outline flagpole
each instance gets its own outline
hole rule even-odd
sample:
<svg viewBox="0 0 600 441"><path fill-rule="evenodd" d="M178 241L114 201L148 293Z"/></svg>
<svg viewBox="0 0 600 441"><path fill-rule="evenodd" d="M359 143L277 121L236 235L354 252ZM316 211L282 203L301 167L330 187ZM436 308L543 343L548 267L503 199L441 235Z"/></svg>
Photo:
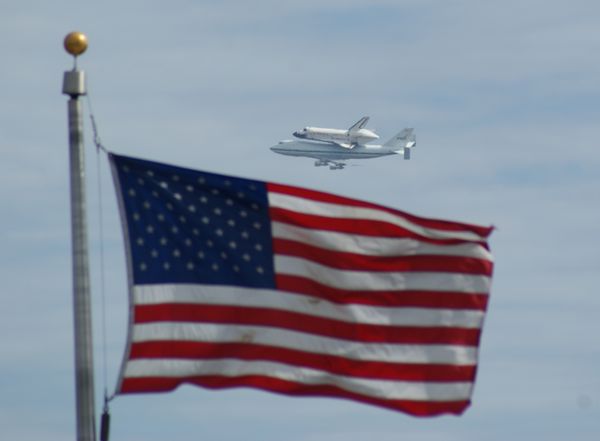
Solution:
<svg viewBox="0 0 600 441"><path fill-rule="evenodd" d="M90 284L86 214L85 171L83 140L83 121L81 104L79 97L86 94L84 72L77 69L77 56L82 54L87 48L87 38L83 33L73 32L65 36L64 45L67 52L75 57L73 70L64 72L63 93L69 96L68 111L70 166L72 253L74 332L77 441L95 441L95 409L93 363Z"/></svg>

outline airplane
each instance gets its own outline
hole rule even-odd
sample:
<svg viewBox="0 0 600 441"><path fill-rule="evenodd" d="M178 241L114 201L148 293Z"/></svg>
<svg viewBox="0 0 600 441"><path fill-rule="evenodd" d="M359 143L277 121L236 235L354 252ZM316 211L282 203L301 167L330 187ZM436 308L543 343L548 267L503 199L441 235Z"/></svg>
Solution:
<svg viewBox="0 0 600 441"><path fill-rule="evenodd" d="M330 142L310 140L282 140L276 145L270 148L274 152L284 155L306 157L316 159L315 166L328 166L332 170L343 169L347 164L342 161L353 159L367 159L398 154L402 154L405 160L410 159L410 154L411 150L416 144L416 136L413 128L406 128L382 145L364 144L359 144L351 149L342 147L336 142Z"/></svg>
<svg viewBox="0 0 600 441"><path fill-rule="evenodd" d="M353 125L348 130L314 127L307 127L293 133L295 137L308 140L332 142L347 149L352 149L359 145L365 144L374 140L379 139L378 135L372 131L364 128L369 120L369 116L365 116Z"/></svg>

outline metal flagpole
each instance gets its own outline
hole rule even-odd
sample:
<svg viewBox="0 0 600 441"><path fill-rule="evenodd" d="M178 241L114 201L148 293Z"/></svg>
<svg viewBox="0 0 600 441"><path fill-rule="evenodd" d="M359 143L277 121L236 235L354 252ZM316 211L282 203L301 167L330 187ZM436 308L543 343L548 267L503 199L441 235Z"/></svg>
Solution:
<svg viewBox="0 0 600 441"><path fill-rule="evenodd" d="M83 141L83 121L81 104L79 97L86 94L84 72L77 69L77 57L87 49L87 38L83 33L73 32L65 36L64 45L67 52L74 56L74 68L64 73L63 94L69 95L68 111L70 161L71 217L72 236L73 286L75 370L77 437L77 441L95 441L95 405L94 390L90 282L88 255L88 245L86 216L85 169Z"/></svg>

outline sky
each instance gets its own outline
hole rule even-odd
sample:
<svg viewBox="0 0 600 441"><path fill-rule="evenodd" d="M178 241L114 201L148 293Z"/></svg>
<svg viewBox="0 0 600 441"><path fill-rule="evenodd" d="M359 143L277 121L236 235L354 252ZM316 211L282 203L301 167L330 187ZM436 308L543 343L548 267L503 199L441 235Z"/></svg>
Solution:
<svg viewBox="0 0 600 441"><path fill-rule="evenodd" d="M492 293L482 337L479 368L472 406L460 417L419 418L348 401L320 398L291 398L249 389L213 391L185 386L170 394L119 396L112 403L111 440L148 441L170 439L313 441L396 440L597 440L600 435L600 145L600 3L589 0L507 0L503 2L420 0L191 1L109 0L101 2L24 0L3 3L0 18L0 204L0 274L2 278L0 322L0 438L55 441L75 438L73 335L66 96L61 95L62 74L73 66L62 46L63 37L73 29L87 33L90 47L78 62L86 73L89 96L84 98L89 230L98 414L104 389L114 390L124 348L128 308L124 248L112 183L105 158L96 156L89 116L91 103L103 144L111 151L209 171L309 187L388 205L418 215L496 226L490 242L496 262ZM347 127L366 114L372 118L369 124L384 140L405 127L415 127L418 143L409 162L399 156L353 162L341 172L313 166L313 159L279 156L267 149L303 126ZM104 277L101 270L100 249L104 250Z"/></svg>

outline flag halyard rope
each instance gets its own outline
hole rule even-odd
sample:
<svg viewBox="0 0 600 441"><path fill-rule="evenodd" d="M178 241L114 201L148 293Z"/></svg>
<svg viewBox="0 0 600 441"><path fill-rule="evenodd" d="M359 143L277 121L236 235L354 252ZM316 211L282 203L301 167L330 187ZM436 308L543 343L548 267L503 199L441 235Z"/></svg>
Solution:
<svg viewBox="0 0 600 441"><path fill-rule="evenodd" d="M104 231L103 189L101 175L101 153L107 154L108 150L103 145L100 137L96 121L90 96L88 91L87 96L89 113L93 134L93 141L96 148L96 168L98 196L98 213L100 261L100 285L102 304L102 323L101 327L102 331L102 360L104 400L103 411L101 416L100 437L100 441L109 441L110 419L109 403L116 395L108 396L107 359L107 330L106 307L105 272Z"/></svg>

